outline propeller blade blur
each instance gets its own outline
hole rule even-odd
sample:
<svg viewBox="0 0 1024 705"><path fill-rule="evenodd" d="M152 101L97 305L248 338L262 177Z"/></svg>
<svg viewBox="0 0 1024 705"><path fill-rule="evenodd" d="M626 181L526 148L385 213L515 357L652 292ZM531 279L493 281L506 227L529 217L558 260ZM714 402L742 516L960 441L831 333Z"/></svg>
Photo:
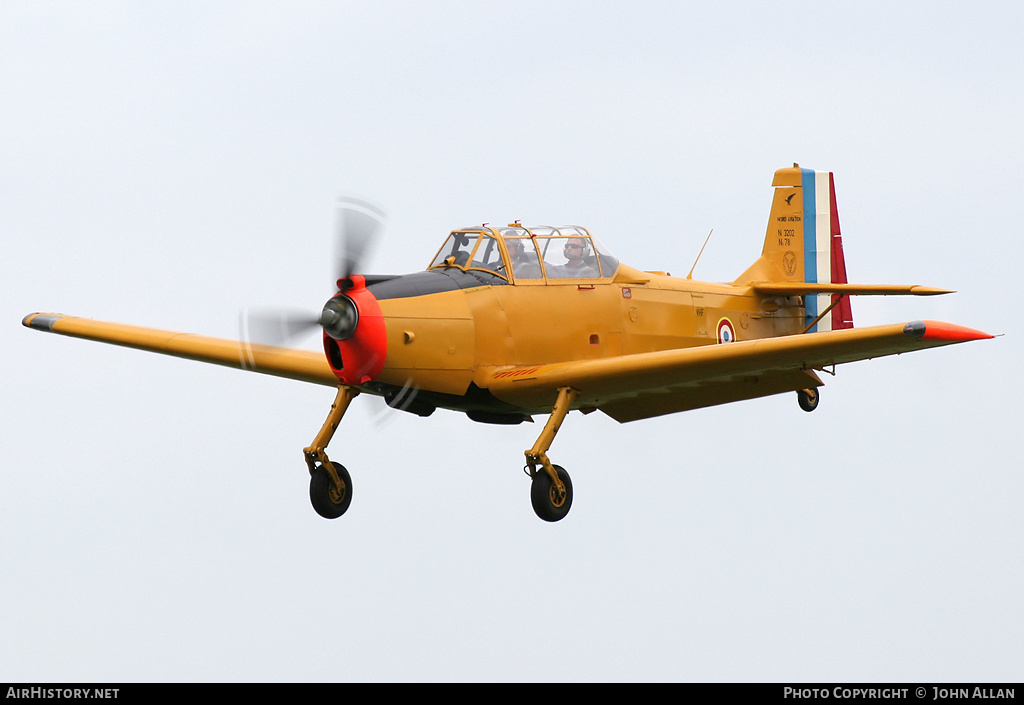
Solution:
<svg viewBox="0 0 1024 705"><path fill-rule="evenodd" d="M336 244L339 265L337 279L346 278L353 274L360 273L368 255L382 228L386 217L384 211L375 205L359 199L345 197L338 200Z"/></svg>
<svg viewBox="0 0 1024 705"><path fill-rule="evenodd" d="M279 346L298 337L312 332L320 326L318 317L306 311L266 309L262 310L248 310L240 313L240 337L244 342L264 345Z"/></svg>

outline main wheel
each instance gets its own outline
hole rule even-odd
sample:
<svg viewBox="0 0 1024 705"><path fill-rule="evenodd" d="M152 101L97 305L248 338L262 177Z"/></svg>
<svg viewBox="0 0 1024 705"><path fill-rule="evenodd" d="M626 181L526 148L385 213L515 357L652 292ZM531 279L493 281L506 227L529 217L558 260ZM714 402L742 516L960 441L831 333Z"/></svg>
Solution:
<svg viewBox="0 0 1024 705"><path fill-rule="evenodd" d="M311 476L310 483L310 500L315 511L324 518L333 519L341 516L348 508L351 502L352 494L352 481L347 469L339 463L332 463L342 484L340 492L335 488L329 472L324 466L319 465Z"/></svg>
<svg viewBox="0 0 1024 705"><path fill-rule="evenodd" d="M565 488L564 494L558 492L557 488L546 471L542 468L535 473L532 480L531 493L531 500L535 513L543 520L551 522L559 521L566 516L571 506L573 494L571 479L562 466L554 465L554 469Z"/></svg>
<svg viewBox="0 0 1024 705"><path fill-rule="evenodd" d="M818 404L820 397L819 393L817 389L805 389L797 391L798 401L801 409L808 412L814 411Z"/></svg>

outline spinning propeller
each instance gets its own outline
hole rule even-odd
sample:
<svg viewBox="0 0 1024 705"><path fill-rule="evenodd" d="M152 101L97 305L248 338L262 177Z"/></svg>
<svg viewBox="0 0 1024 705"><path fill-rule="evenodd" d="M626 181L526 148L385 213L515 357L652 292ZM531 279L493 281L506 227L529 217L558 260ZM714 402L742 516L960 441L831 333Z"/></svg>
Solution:
<svg viewBox="0 0 1024 705"><path fill-rule="evenodd" d="M328 301L318 316L305 311L290 309L259 309L240 312L240 339L246 343L278 346L314 331L319 326L335 340L346 340L353 335L359 320L359 309L347 296L335 296ZM351 277L359 273L380 233L386 216L382 209L365 201L343 196L338 202L336 217L334 242L337 286L342 292L351 286Z"/></svg>
<svg viewBox="0 0 1024 705"><path fill-rule="evenodd" d="M380 208L365 201L352 198L341 198L336 213L335 245L336 274L338 293L328 300L318 316L303 311L272 309L249 311L240 316L241 339L244 345L257 344L276 346L320 328L325 332L324 345L328 362L340 381L348 385L359 386L377 378L383 368L387 346L384 319L376 298L366 287L365 279L360 272L383 227L385 215ZM426 415L433 411L433 406L416 407L418 389L410 377L401 387L384 392L386 403L391 408Z"/></svg>

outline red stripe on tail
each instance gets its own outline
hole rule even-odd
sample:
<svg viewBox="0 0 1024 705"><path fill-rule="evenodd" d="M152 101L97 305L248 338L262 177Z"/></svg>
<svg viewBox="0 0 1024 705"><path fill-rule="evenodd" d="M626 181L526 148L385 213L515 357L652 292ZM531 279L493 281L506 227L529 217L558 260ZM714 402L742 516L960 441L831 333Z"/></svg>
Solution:
<svg viewBox="0 0 1024 705"><path fill-rule="evenodd" d="M833 175L831 171L829 175L830 189L830 218L831 248L831 282L836 283L848 283L843 247L838 216L836 194ZM852 309L849 296L845 296L832 311L832 330L853 328ZM833 295L832 300L834 303L840 295Z"/></svg>

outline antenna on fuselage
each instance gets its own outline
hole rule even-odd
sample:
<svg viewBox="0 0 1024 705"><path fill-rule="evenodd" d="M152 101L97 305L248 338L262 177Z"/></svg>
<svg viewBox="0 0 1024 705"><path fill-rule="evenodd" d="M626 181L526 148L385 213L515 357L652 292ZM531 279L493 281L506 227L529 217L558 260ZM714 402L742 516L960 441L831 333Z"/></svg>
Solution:
<svg viewBox="0 0 1024 705"><path fill-rule="evenodd" d="M695 268L713 232L713 227L709 232L709 233L704 243L701 248L695 261L686 279L692 279L692 275Z"/></svg>

